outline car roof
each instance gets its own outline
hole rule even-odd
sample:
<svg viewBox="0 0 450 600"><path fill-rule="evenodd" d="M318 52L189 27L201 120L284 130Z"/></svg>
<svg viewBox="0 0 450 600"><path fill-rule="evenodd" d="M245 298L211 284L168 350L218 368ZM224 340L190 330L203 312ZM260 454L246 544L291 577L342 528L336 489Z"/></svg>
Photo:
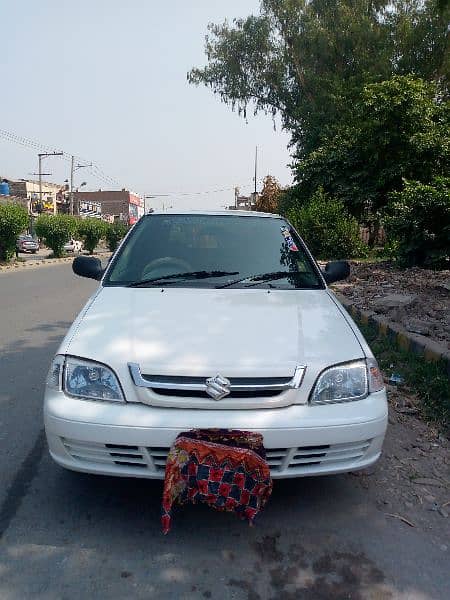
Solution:
<svg viewBox="0 0 450 600"><path fill-rule="evenodd" d="M268 218L283 218L278 214L254 211L234 210L179 210L171 209L164 211L158 211L156 210L144 216L162 215L166 216L185 215L208 216L224 216L255 217L253 216Z"/></svg>

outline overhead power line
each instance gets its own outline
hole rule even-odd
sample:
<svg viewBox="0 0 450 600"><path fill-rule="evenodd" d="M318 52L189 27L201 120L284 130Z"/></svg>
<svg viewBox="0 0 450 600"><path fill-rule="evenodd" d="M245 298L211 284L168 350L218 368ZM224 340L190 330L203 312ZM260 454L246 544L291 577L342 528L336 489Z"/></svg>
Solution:
<svg viewBox="0 0 450 600"><path fill-rule="evenodd" d="M126 187L116 179L108 174L97 164L85 158L62 151L61 158L70 164L73 156L76 161L82 163L86 163L86 169L94 178L105 184L121 188ZM0 138L8 141L36 151L53 152L56 149L37 141L0 129ZM214 189L190 192L166 192L163 194L152 193L151 196L192 196L203 195L233 191L235 187L244 188L251 187L248 183L242 185L225 187L218 189Z"/></svg>
<svg viewBox="0 0 450 600"><path fill-rule="evenodd" d="M22 146L33 150L51 152L55 149L37 141L26 138L2 129L0 129L0 137L7 141L15 143ZM118 180L106 174L100 166L92 162L91 165L88 169L92 176L104 183L118 187L125 187ZM72 155L64 151L61 158L67 162L71 162ZM76 160L79 162L91 163L88 160L74 154Z"/></svg>

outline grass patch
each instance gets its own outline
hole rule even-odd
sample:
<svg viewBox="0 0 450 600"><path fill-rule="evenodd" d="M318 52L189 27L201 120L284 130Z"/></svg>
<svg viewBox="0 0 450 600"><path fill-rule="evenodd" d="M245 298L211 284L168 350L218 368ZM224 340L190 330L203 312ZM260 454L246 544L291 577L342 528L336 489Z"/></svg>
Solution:
<svg viewBox="0 0 450 600"><path fill-rule="evenodd" d="M420 398L422 412L424 417L437 423L448 432L450 431L450 381L447 374L445 362L442 360L438 362L428 362L421 356L399 348L386 337L381 335L373 325L358 324L378 361L383 372L389 375L393 371L400 374L405 382L405 386Z"/></svg>

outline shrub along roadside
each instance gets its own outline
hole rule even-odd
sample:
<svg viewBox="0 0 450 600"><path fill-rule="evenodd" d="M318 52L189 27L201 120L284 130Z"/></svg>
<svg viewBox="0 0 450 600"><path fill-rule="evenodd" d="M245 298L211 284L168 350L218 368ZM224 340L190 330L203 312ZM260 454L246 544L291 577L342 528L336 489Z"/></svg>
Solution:
<svg viewBox="0 0 450 600"><path fill-rule="evenodd" d="M365 337L385 374L389 374L393 370L404 378L406 387L418 395L423 416L438 423L449 435L450 431L450 381L447 374L444 361L434 362L428 362L423 357L408 351L400 349L392 344L389 339L381 335L373 325L365 325L358 323L360 329Z"/></svg>
<svg viewBox="0 0 450 600"><path fill-rule="evenodd" d="M9 261L14 254L16 245L16 240L19 234L27 227L28 221L28 217L27 210L23 207L17 204L10 203L0 204L0 261Z"/></svg>
<svg viewBox="0 0 450 600"><path fill-rule="evenodd" d="M108 247L111 252L114 252L118 246L119 243L126 234L129 228L123 223L118 221L107 226L106 233L105 237L108 244Z"/></svg>
<svg viewBox="0 0 450 600"><path fill-rule="evenodd" d="M298 208L293 208L288 212L288 217L304 240L316 259L342 259L367 256L368 248L360 239L358 222L354 217L350 216L343 203L339 200L332 198L324 193L323 189L319 188L307 203Z"/></svg>
<svg viewBox="0 0 450 600"><path fill-rule="evenodd" d="M63 214L51 215L43 214L38 217L35 224L35 229L38 236L43 239L45 243L53 252L53 257L58 258L63 255L63 246L77 230L77 221L75 217Z"/></svg>
<svg viewBox="0 0 450 600"><path fill-rule="evenodd" d="M77 230L79 235L83 242L84 248L92 255L100 240L105 237L108 225L100 219L92 218L88 218L79 220Z"/></svg>
<svg viewBox="0 0 450 600"><path fill-rule="evenodd" d="M385 214L384 222L388 239L396 252L401 266L411 267L417 265L432 268L444 269L450 267L450 178L436 177L430 185L424 184L417 181L405 181L403 191L390 193L391 203Z"/></svg>

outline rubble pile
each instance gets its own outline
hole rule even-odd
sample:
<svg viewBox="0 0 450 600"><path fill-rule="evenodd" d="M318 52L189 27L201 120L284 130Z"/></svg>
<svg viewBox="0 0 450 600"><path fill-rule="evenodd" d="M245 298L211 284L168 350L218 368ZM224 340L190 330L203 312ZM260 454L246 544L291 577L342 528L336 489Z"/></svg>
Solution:
<svg viewBox="0 0 450 600"><path fill-rule="evenodd" d="M432 339L450 349L450 271L433 271L417 268L400 270L388 262L370 263L362 263L352 262L351 267L351 275L346 281L334 284L334 288L349 299L359 308L374 314L381 314L391 321L401 324L406 330Z"/></svg>

